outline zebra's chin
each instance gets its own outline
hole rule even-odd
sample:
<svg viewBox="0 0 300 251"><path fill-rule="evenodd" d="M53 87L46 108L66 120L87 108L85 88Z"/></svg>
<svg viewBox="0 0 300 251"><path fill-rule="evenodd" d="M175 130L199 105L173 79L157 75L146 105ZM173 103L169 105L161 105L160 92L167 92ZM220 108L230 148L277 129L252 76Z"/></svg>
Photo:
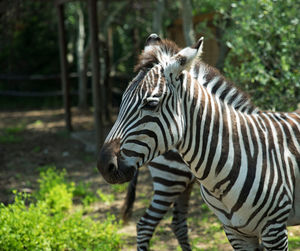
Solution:
<svg viewBox="0 0 300 251"><path fill-rule="evenodd" d="M134 176L136 172L136 167L134 166L127 165L120 155L119 152L119 141L114 141L109 143L105 143L100 151L99 157L98 158L97 167L99 171L107 182L111 184L119 184L127 182L131 180Z"/></svg>
<svg viewBox="0 0 300 251"><path fill-rule="evenodd" d="M101 173L106 182L110 183L111 184L121 184L130 181L134 176L136 172L136 168L131 166L132 167L121 168L123 167L119 166L118 169L108 173Z"/></svg>

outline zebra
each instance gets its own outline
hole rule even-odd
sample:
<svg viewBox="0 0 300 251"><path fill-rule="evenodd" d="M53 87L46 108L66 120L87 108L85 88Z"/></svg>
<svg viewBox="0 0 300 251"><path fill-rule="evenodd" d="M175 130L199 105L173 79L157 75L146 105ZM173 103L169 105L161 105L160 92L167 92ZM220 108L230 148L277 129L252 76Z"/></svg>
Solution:
<svg viewBox="0 0 300 251"><path fill-rule="evenodd" d="M176 149L200 184L202 198L223 224L223 228L232 247L236 250L288 250L287 226L300 224L300 175L299 171L300 153L300 115L296 113L284 113L264 111L253 114L244 113L236 109L230 104L224 102L201 85L187 70L193 63L203 40L199 39L195 45L182 49L167 62L160 62L127 88L123 95L119 114L99 153L97 167L108 183L122 183L131 180L137 169L146 164L156 157L172 149Z"/></svg>
<svg viewBox="0 0 300 251"><path fill-rule="evenodd" d="M149 207L137 223L137 250L147 250L149 246L149 242L158 224L173 203L174 206L173 211L173 217L171 227L183 251L191 249L188 239L187 216L189 199L195 179L189 170L188 167L177 152L172 150L157 157L147 165L152 178L154 194ZM196 59L189 72L192 76L200 81L212 93L216 93L222 85L222 91L218 92L224 102L232 103L235 108L248 113L255 113L259 111L251 102L248 97L222 76L218 70L209 66L197 59ZM147 71L157 63L159 59L166 62L180 50L174 42L165 39L163 40L155 34L151 34L146 42L145 48L139 58L137 66L135 68L136 71ZM135 191L137 180L138 172L130 182L123 208L123 221L126 222L132 213L133 204L135 199Z"/></svg>

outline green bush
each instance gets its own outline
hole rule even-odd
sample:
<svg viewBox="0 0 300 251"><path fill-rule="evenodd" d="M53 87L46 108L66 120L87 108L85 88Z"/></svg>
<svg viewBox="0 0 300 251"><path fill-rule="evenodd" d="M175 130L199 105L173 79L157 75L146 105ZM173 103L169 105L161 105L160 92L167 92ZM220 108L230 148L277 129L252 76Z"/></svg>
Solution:
<svg viewBox="0 0 300 251"><path fill-rule="evenodd" d="M231 4L230 13L232 24L226 31L225 37L227 44L231 49L226 59L224 71L226 76L233 80L243 88L246 92L250 93L253 99L258 106L265 109L271 109L289 111L295 110L300 99L300 70L299 72L300 60L299 43L300 31L299 24L300 20L297 11L300 7L299 1L284 0L269 0L249 1L243 0Z"/></svg>
<svg viewBox="0 0 300 251"><path fill-rule="evenodd" d="M47 165L47 166L42 167L40 173L40 177L38 180L39 186L39 190L36 192L35 197L40 200L44 200L49 192L57 185L63 184L67 184L72 187L74 187L74 184L70 183L69 183L65 180L66 170L56 171L56 170L55 166L51 165Z"/></svg>
<svg viewBox="0 0 300 251"><path fill-rule="evenodd" d="M300 22L299 15L300 1L286 0L259 0L255 1L243 0L236 1L228 0L193 0L194 8L194 14L202 14L207 12L216 13L214 16L214 24L217 29L217 38L221 44L226 44L230 50L225 59L225 65L219 65L225 76L241 87L241 89L248 93L255 104L262 109L267 109L289 111L295 110L300 100ZM205 32L205 38L211 35L207 26L202 24L198 26L201 28L200 32Z"/></svg>
<svg viewBox="0 0 300 251"><path fill-rule="evenodd" d="M80 198L80 199L84 206L87 206L94 202L98 200L98 198L95 193L94 194L90 187L91 185L91 183L87 183L81 182L78 184L77 184L73 192L73 195L76 197Z"/></svg>
<svg viewBox="0 0 300 251"><path fill-rule="evenodd" d="M61 172L57 172L53 166L49 166L45 171L40 172L40 178L38 181L40 185L40 188L36 194L36 199L42 200L46 203L48 208L54 213L71 209L72 205L73 193L76 184L67 182L64 177L67 171L63 170Z"/></svg>
<svg viewBox="0 0 300 251"><path fill-rule="evenodd" d="M31 197L29 195L15 192L15 199L14 203L6 206L3 204L0 205L0 249L3 250L99 250L118 250L121 246L121 236L117 232L118 224L113 216L108 216L107 219L100 223L87 216L83 216L83 210L79 210L73 207L72 200L74 188L74 184L66 182L64 178L65 171L57 172L54 168L50 168L45 171L41 172L40 185L40 190Z"/></svg>

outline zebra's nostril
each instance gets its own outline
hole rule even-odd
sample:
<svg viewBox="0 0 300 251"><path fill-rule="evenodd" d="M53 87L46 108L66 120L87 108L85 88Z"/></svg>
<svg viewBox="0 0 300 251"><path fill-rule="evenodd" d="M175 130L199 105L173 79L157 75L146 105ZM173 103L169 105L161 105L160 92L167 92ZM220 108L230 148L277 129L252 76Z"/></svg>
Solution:
<svg viewBox="0 0 300 251"><path fill-rule="evenodd" d="M115 169L115 165L112 163L111 162L108 166L108 172L110 173L114 171Z"/></svg>

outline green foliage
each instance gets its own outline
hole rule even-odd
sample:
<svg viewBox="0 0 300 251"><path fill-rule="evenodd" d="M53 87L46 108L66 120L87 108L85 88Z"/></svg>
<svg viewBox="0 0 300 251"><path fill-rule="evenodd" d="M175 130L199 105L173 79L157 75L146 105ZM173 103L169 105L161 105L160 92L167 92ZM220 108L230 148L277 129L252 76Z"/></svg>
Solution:
<svg viewBox="0 0 300 251"><path fill-rule="evenodd" d="M23 140L22 137L17 136L14 134L0 133L0 143L17 143L22 141Z"/></svg>
<svg viewBox="0 0 300 251"><path fill-rule="evenodd" d="M113 216L108 216L107 219L100 223L87 216L83 217L83 210L77 210L73 207L72 200L72 196L74 191L74 184L66 181L64 177L66 171L56 172L53 166L41 172L41 178L39 179L40 189L32 199L29 195L15 192L16 195L14 203L7 206L0 204L0 242L1 250L101 250L118 250L121 246L121 236L117 233L118 225Z"/></svg>
<svg viewBox="0 0 300 251"><path fill-rule="evenodd" d="M219 41L231 48L225 60L224 72L227 77L249 93L255 103L263 109L294 110L300 100L300 73L299 69L300 55L300 33L299 16L300 2L291 0L261 0L255 1L243 0L239 1L221 0L192 0L194 16L212 12L216 13L214 23ZM59 72L59 64L57 38L57 17L56 10L53 4L30 0L24 1L20 5L13 1L5 6L4 16L0 25L1 38L0 49L0 59L1 73L10 74L53 74ZM103 63L108 44L108 33L112 31L113 51L110 61L114 78L113 86L124 90L130 78L134 75L133 70L137 57L143 47L145 39L152 31L152 22L155 14L153 4L147 2L137 3L115 1L107 3L99 1L99 25L101 45L100 52L102 72L106 71ZM78 29L78 9L82 8L85 19L85 26L86 34L85 45L87 45L89 34L86 3L70 3L65 7L68 48L68 57L71 58L69 70L75 71L77 59L75 54ZM19 91L55 90L59 89L58 82L51 81L47 82L31 81L16 85L12 82L0 81L0 90L15 89ZM168 38L167 28L174 24L175 19L181 17L181 4L179 0L165 3L163 19L163 30ZM60 99L50 98L44 99L26 99L22 107L38 105L47 100L46 106L57 106L61 105ZM195 29L199 32L204 32L207 38L215 34L209 30L210 22L202 22ZM0 104L7 107L8 103L12 103L14 107L20 99L4 98ZM2 134L0 141L7 142L16 142L22 140L8 134L4 140ZM76 86L75 79L70 86ZM76 97L71 101L75 104Z"/></svg>
<svg viewBox="0 0 300 251"><path fill-rule="evenodd" d="M63 210L67 210L71 208L72 204L73 193L75 185L74 183L68 183L65 179L66 171L64 170L57 172L54 166L45 166L41 172L38 181L40 188L35 195L38 200L43 200L47 203L48 207L52 209L54 212Z"/></svg>
<svg viewBox="0 0 300 251"><path fill-rule="evenodd" d="M300 73L299 69L300 55L299 45L300 34L299 19L297 11L300 7L299 1L283 0L276 1L272 0L248 1L244 0L231 4L231 13L232 25L226 32L226 36L227 44L231 49L226 59L224 71L226 76L233 80L252 96L256 104L263 109L291 110L295 110L300 99Z"/></svg>
<svg viewBox="0 0 300 251"><path fill-rule="evenodd" d="M91 183L81 182L83 181L79 182L79 184L77 184L73 192L74 196L84 197L88 195L91 195L92 193L90 189L90 187Z"/></svg>
<svg viewBox="0 0 300 251"><path fill-rule="evenodd" d="M122 193L126 191L128 186L128 183L125 183L121 184L116 184L111 186L114 193Z"/></svg>
<svg viewBox="0 0 300 251"><path fill-rule="evenodd" d="M9 127L4 129L0 131L0 143L17 143L22 141L23 139L19 134L25 129L25 125L21 124L18 125L13 127Z"/></svg>
<svg viewBox="0 0 300 251"><path fill-rule="evenodd" d="M299 248L300 246L300 237L293 236L289 236L288 242L289 246L289 248L290 250Z"/></svg>
<svg viewBox="0 0 300 251"><path fill-rule="evenodd" d="M87 183L81 182L78 184L77 184L73 192L73 195L78 197L81 198L81 202L82 202L84 206L87 206L94 202L98 200L98 197L94 194L90 188L91 183Z"/></svg>
<svg viewBox="0 0 300 251"><path fill-rule="evenodd" d="M52 3L41 2L37 1L25 1L21 4L12 3L5 6L6 10L1 23L0 24L0 31L2 34L0 49L0 59L1 73L11 73L24 74L28 73L33 74L42 74L58 72L59 66L57 39L57 28L55 10Z"/></svg>
<svg viewBox="0 0 300 251"><path fill-rule="evenodd" d="M105 193L100 189L97 190L97 194L100 198L100 202L101 201L109 205L113 200L114 202L115 196L112 194L107 194Z"/></svg>
<svg viewBox="0 0 300 251"><path fill-rule="evenodd" d="M221 42L226 44L230 49L225 61L224 71L227 78L233 81L249 94L256 105L263 109L271 109L288 111L295 110L300 100L300 73L299 69L300 63L300 21L298 13L300 6L300 1L284 0L265 0L253 1L243 0L239 1L219 0L194 0L195 15L207 12L216 12L214 23L218 29L222 31ZM207 33L207 28L199 26L204 32Z"/></svg>
<svg viewBox="0 0 300 251"><path fill-rule="evenodd" d="M73 199L72 189L65 184L58 184L53 187L52 188L46 195L45 201L49 209L50 208L53 214L61 211L66 211L72 208L72 197Z"/></svg>

